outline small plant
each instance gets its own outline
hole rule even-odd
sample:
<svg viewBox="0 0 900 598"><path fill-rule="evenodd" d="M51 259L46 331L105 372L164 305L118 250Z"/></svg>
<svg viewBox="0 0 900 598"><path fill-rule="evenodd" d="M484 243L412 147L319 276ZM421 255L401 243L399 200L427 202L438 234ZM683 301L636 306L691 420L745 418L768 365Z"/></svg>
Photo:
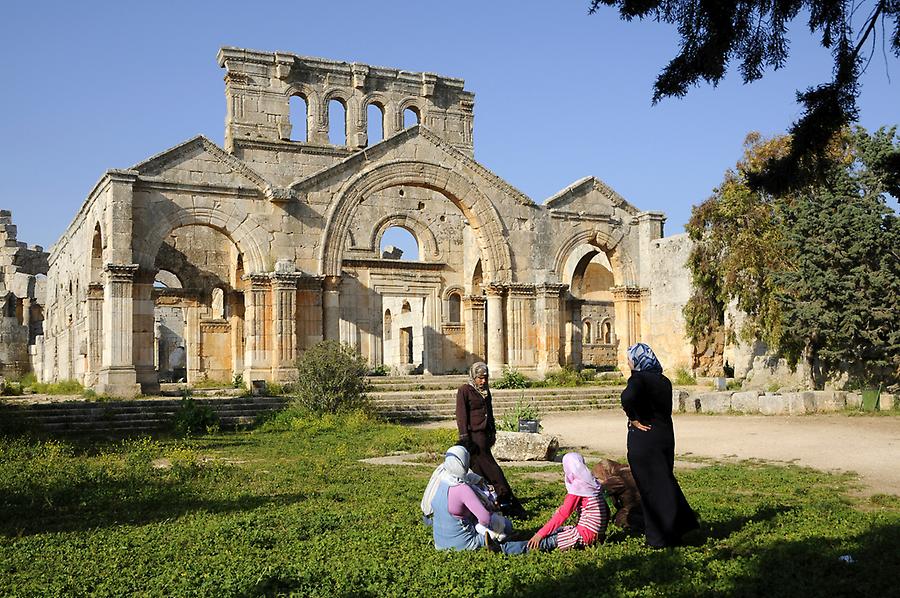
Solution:
<svg viewBox="0 0 900 598"><path fill-rule="evenodd" d="M674 379L672 381L675 385L686 386L696 385L696 379L694 375L684 367L681 366L675 369Z"/></svg>
<svg viewBox="0 0 900 598"><path fill-rule="evenodd" d="M737 391L741 390L742 386L742 381L738 380L729 380L726 385L726 389L730 391Z"/></svg>
<svg viewBox="0 0 900 598"><path fill-rule="evenodd" d="M244 388L244 381L242 373L237 373L233 375L232 383L232 387L237 389Z"/></svg>
<svg viewBox="0 0 900 598"><path fill-rule="evenodd" d="M282 396L286 393L285 385L279 383L266 381L265 384L265 395L273 397Z"/></svg>
<svg viewBox="0 0 900 598"><path fill-rule="evenodd" d="M203 434L213 427L218 430L218 416L210 406L199 404L194 400L189 389L185 389L181 403L173 417L173 428L177 435Z"/></svg>
<svg viewBox="0 0 900 598"><path fill-rule="evenodd" d="M48 383L44 383L36 382L30 385L30 390L36 394L59 395L79 395L85 390L82 384L75 380L63 380L58 382Z"/></svg>
<svg viewBox="0 0 900 598"><path fill-rule="evenodd" d="M306 351L297 361L298 377L296 396L296 401L300 406L317 413L333 413L365 408L368 404L366 393L368 389L368 381L364 378L369 369L367 362L351 347L332 340L327 340L318 343Z"/></svg>
<svg viewBox="0 0 900 598"><path fill-rule="evenodd" d="M23 394L23 388L21 383L13 382L4 379L0 379L0 396L19 396Z"/></svg>
<svg viewBox="0 0 900 598"><path fill-rule="evenodd" d="M491 382L491 387L499 389L522 389L527 388L531 385L529 379L518 371L509 368L505 368L502 377L498 380Z"/></svg>
<svg viewBox="0 0 900 598"><path fill-rule="evenodd" d="M377 377L381 377L386 376L390 373L388 367L384 364L379 364L371 369L368 374L370 376Z"/></svg>
<svg viewBox="0 0 900 598"><path fill-rule="evenodd" d="M766 391L770 393L776 393L781 387L780 383L773 381L767 386Z"/></svg>
<svg viewBox="0 0 900 598"><path fill-rule="evenodd" d="M562 369L548 373L540 385L544 387L575 387L581 385L584 381L578 372L570 366Z"/></svg>
<svg viewBox="0 0 900 598"><path fill-rule="evenodd" d="M517 432L519 428L519 420L532 420L539 421L541 415L539 410L533 402L529 400L525 400L523 395L511 410L507 411L500 419L497 425L497 430Z"/></svg>
<svg viewBox="0 0 900 598"><path fill-rule="evenodd" d="M593 368L583 368L579 373L582 380L586 382L593 381L596 375L597 370Z"/></svg>

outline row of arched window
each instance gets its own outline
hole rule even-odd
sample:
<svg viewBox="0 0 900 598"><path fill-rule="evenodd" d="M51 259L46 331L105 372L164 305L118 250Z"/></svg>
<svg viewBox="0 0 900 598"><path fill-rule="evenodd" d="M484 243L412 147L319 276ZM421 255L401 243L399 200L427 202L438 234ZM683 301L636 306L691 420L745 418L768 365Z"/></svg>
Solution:
<svg viewBox="0 0 900 598"><path fill-rule="evenodd" d="M448 323L457 324L461 323L461 295L456 292L451 292L447 298L448 316ZM390 309L386 309L384 313L383 322L383 330L384 340L391 340L393 321L393 315ZM408 301L404 301L401 307L401 315L412 312Z"/></svg>
<svg viewBox="0 0 900 598"><path fill-rule="evenodd" d="M348 138L347 115L347 107L341 99L336 98L328 101L328 134L329 144L343 146L351 145ZM308 124L309 107L307 102L301 95L295 95L290 98L291 141L308 142ZM376 102L372 102L366 105L366 113L368 145L372 145L384 139L386 127L384 106ZM402 128L409 128L421 122L421 115L415 106L411 106L404 109L402 113Z"/></svg>
<svg viewBox="0 0 900 598"><path fill-rule="evenodd" d="M582 344L612 344L612 328L610 320L606 319L602 321L598 328L590 318L585 318L582 323Z"/></svg>

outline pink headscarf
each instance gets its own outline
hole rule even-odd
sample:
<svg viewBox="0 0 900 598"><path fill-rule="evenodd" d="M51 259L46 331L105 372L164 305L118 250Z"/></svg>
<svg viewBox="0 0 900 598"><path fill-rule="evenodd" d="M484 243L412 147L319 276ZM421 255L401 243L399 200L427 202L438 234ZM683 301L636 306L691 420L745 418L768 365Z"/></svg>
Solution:
<svg viewBox="0 0 900 598"><path fill-rule="evenodd" d="M601 490L601 486L588 469L581 454L573 452L565 454L562 461L565 479L565 485L568 493L578 496L585 497L591 497Z"/></svg>

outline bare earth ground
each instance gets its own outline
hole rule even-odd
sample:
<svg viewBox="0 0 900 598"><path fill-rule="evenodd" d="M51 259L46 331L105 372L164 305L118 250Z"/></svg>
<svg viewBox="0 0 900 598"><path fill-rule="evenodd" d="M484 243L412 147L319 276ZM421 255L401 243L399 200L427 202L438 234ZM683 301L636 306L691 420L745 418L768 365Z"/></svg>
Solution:
<svg viewBox="0 0 900 598"><path fill-rule="evenodd" d="M790 463L826 471L855 472L859 478L861 492L866 495L878 493L900 495L900 416L854 417L841 414L793 416L743 416L676 414L674 418L676 438L676 467L691 466L684 458L698 457L729 461L753 459L776 463ZM542 417L543 433L559 436L561 448L578 448L623 461L626 450L626 418L619 411L555 412ZM453 427L454 421L436 423L442 427Z"/></svg>

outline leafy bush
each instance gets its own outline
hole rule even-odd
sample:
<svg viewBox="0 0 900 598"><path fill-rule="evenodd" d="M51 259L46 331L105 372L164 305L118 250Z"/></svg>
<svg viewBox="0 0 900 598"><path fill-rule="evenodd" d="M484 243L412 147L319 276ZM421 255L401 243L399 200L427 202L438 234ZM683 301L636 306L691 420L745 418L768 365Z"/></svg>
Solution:
<svg viewBox="0 0 900 598"><path fill-rule="evenodd" d="M203 434L218 427L219 419L215 412L210 406L196 403L190 395L189 391L185 391L180 405L173 417L173 427L176 434L184 436L189 435Z"/></svg>
<svg viewBox="0 0 900 598"><path fill-rule="evenodd" d="M741 390L742 386L742 382L739 380L729 380L726 385L726 389L730 391L737 391Z"/></svg>
<svg viewBox="0 0 900 598"><path fill-rule="evenodd" d="M518 426L519 420L540 420L541 414L538 408L533 402L526 400L523 397L518 400L513 408L505 413L500 419L497 424L497 429L503 431L510 431L517 432L519 428Z"/></svg>
<svg viewBox="0 0 900 598"><path fill-rule="evenodd" d="M597 370L593 368L583 368L579 373L583 381L588 382L593 381L596 375Z"/></svg>
<svg viewBox="0 0 900 598"><path fill-rule="evenodd" d="M0 379L0 396L18 396L23 394L23 389L21 384L16 382L9 381L4 379Z"/></svg>
<svg viewBox="0 0 900 598"><path fill-rule="evenodd" d="M574 368L568 366L559 370L553 371L547 374L542 382L541 386L548 387L575 387L584 383L584 380Z"/></svg>
<svg viewBox="0 0 900 598"><path fill-rule="evenodd" d="M504 368L503 375L497 380L491 381L490 385L494 388L501 389L521 389L528 388L530 384L529 379L518 371L508 368Z"/></svg>
<svg viewBox="0 0 900 598"><path fill-rule="evenodd" d="M680 367L676 368L672 382L676 385L686 386L687 385L696 385L696 379L691 372L681 365Z"/></svg>
<svg viewBox="0 0 900 598"><path fill-rule="evenodd" d="M233 377L231 385L234 388L239 389L244 388L244 384L243 375L240 373L236 373Z"/></svg>
<svg viewBox="0 0 900 598"><path fill-rule="evenodd" d="M368 373L369 376L380 377L386 376L390 373L388 367L383 364L379 364L371 369Z"/></svg>
<svg viewBox="0 0 900 598"><path fill-rule="evenodd" d="M84 392L84 386L79 382L75 380L63 380L58 382L48 383L35 382L30 386L30 390L36 394L59 395L78 395Z"/></svg>
<svg viewBox="0 0 900 598"><path fill-rule="evenodd" d="M366 408L368 404L366 393L368 389L368 381L364 378L369 369L367 362L353 348L331 340L325 340L308 349L297 362L299 377L296 388L297 404L315 413L329 413Z"/></svg>

